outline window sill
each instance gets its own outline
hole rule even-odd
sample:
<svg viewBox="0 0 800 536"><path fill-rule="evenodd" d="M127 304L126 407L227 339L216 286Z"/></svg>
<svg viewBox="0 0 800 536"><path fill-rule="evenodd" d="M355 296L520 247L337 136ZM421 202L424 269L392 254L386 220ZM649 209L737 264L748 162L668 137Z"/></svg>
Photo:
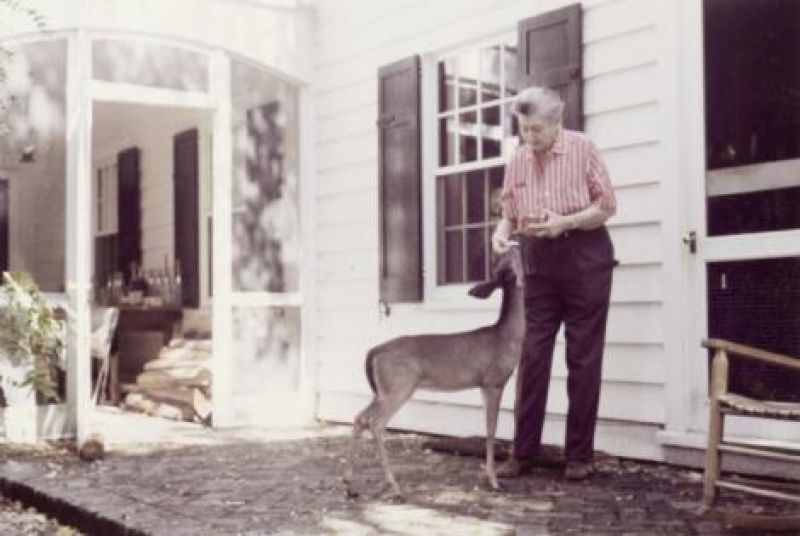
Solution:
<svg viewBox="0 0 800 536"><path fill-rule="evenodd" d="M472 287L464 285L445 289L440 288L434 290L426 300L420 304L420 308L425 311L494 311L500 308L502 292L498 291L488 298L484 299L475 298L468 295L468 290Z"/></svg>

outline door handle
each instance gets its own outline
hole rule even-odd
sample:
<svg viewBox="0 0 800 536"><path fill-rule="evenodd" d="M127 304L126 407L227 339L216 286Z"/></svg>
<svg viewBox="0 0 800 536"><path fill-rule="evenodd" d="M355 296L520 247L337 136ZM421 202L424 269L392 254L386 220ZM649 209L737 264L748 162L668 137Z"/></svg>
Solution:
<svg viewBox="0 0 800 536"><path fill-rule="evenodd" d="M697 251L697 235L696 231L692 230L684 233L682 240L689 248L690 253L695 254Z"/></svg>

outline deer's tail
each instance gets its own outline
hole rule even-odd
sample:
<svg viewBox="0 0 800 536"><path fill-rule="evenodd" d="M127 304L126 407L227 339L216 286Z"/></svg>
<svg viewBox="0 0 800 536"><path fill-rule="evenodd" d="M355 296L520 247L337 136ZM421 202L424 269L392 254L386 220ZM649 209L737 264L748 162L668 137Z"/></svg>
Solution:
<svg viewBox="0 0 800 536"><path fill-rule="evenodd" d="M368 381L373 393L377 393L377 390L374 375L374 360L376 356L375 350L370 350L367 355L365 363L365 371Z"/></svg>

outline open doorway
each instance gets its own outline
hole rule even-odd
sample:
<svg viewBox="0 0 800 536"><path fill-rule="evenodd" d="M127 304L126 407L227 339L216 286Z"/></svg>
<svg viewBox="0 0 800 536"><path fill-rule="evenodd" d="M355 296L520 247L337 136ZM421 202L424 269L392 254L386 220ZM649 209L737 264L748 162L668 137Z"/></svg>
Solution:
<svg viewBox="0 0 800 536"><path fill-rule="evenodd" d="M93 350L97 395L100 402L178 420L209 422L211 411L211 358L212 354L211 311L211 114L209 110L96 101L93 108L92 154L93 344L110 328L115 332L113 345L104 357ZM109 308L119 311L115 328L107 324Z"/></svg>

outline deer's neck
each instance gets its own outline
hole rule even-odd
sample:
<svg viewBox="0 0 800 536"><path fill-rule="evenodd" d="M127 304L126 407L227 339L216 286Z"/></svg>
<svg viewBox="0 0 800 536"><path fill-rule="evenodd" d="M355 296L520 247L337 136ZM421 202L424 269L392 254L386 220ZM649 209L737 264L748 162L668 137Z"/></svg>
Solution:
<svg viewBox="0 0 800 536"><path fill-rule="evenodd" d="M524 332L524 293L522 288L519 288L512 284L503 287L502 299L500 313L498 320L496 324L497 328L504 331L510 331L509 335L513 337L517 336L521 337Z"/></svg>

